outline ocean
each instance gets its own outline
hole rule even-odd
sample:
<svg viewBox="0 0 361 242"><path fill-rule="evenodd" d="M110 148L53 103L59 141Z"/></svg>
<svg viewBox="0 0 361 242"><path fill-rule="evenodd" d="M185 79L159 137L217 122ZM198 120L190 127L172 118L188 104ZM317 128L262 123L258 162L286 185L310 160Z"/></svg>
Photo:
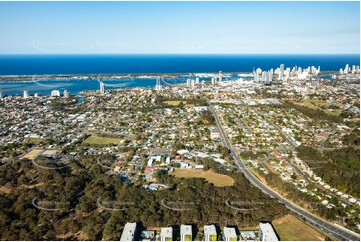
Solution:
<svg viewBox="0 0 361 242"><path fill-rule="evenodd" d="M360 65L360 54L334 55L237 55L189 55L179 54L145 55L135 54L133 55L0 55L0 75L33 75L56 74L137 74L142 73L146 74L155 73L197 73L216 72L220 71L227 72L252 72L253 69L258 67L265 70L272 68L276 68L283 64L287 67L299 66L305 68L309 66L321 66L321 71L337 71L341 68L344 68L346 64L353 65ZM76 94L83 90L92 90L99 89L99 82L96 80L43 80L36 83L30 82L0 82L0 87L6 95L13 95L22 94L23 90L28 90L30 94L38 93L45 95L49 95L52 89L67 89L71 94ZM118 80L102 80L107 84L106 88L133 87L153 87L156 79L146 78L139 79L129 78ZM167 80L167 82L172 84L185 82L187 77L179 77L181 78Z"/></svg>
<svg viewBox="0 0 361 242"><path fill-rule="evenodd" d="M167 54L165 55L0 55L0 75L69 74L113 74L136 73L190 73L217 72L221 70L224 72L250 72L255 68L259 67L263 69L276 68L285 63L285 67L298 66L304 67L311 66L321 66L321 70L326 71L338 70L347 64L356 65L360 65L360 56L358 55L173 55Z"/></svg>

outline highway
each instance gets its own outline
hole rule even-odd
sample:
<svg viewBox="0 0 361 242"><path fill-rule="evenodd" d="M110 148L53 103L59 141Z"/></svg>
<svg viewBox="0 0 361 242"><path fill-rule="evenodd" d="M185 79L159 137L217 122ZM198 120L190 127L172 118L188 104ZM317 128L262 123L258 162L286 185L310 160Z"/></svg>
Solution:
<svg viewBox="0 0 361 242"><path fill-rule="evenodd" d="M283 204L291 211L296 214L301 218L307 223L312 226L322 231L326 234L335 239L341 241L360 241L360 235L354 232L337 225L336 225L318 217L283 197L260 181L245 165L244 161L238 156L237 156L230 143L224 131L217 114L215 110L209 100L207 99L208 106L215 119L224 146L228 148L233 158L238 171L244 174L251 184L260 189L263 193L268 195L272 198Z"/></svg>

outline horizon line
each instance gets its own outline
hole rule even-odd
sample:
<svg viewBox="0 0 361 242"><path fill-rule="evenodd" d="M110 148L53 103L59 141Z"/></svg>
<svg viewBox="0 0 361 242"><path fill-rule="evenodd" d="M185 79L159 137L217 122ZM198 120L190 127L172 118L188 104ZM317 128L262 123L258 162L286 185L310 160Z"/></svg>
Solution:
<svg viewBox="0 0 361 242"><path fill-rule="evenodd" d="M360 53L0 53L0 55L360 55Z"/></svg>

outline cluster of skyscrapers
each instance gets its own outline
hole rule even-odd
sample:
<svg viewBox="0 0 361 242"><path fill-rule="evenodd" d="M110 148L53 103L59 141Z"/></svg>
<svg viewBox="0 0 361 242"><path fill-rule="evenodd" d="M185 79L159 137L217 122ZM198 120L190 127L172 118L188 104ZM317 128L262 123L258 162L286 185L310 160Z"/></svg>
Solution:
<svg viewBox="0 0 361 242"><path fill-rule="evenodd" d="M201 84L200 81L198 77L195 79L187 79L186 84L187 87L198 88L200 88L203 84L204 86L204 82L203 80Z"/></svg>
<svg viewBox="0 0 361 242"><path fill-rule="evenodd" d="M346 74L350 73L353 74L360 73L360 66L352 65L352 67L349 66L349 64L346 64L345 68L343 70L341 67L339 73L342 74Z"/></svg>
<svg viewBox="0 0 361 242"><path fill-rule="evenodd" d="M51 92L51 96L54 97L60 97L61 95L60 91L58 90L52 90ZM23 98L26 99L30 97L30 96L27 90L24 90L23 93ZM70 93L66 90L64 90L63 94L64 98L68 98L70 97ZM40 95L37 93L35 93L34 96L36 98ZM2 93L0 89L0 98L2 98Z"/></svg>
<svg viewBox="0 0 361 242"><path fill-rule="evenodd" d="M318 75L320 72L320 66L317 68L313 66L312 67L308 67L305 69L301 69L303 68L295 66L291 69L292 68L285 68L284 64L281 64L280 67L275 70L271 69L268 71L262 71L262 69L258 68L257 69L253 71L254 77L254 82L258 83L262 83L266 85L271 85L274 75L278 76L277 80L283 80L284 78L288 79L290 77L295 77L298 79L304 79L309 78L310 75Z"/></svg>
<svg viewBox="0 0 361 242"><path fill-rule="evenodd" d="M254 76L254 82L259 83L265 83L263 84L268 85L272 84L273 73L273 69L271 69L268 71L262 71L262 69L258 68L253 72Z"/></svg>
<svg viewBox="0 0 361 242"><path fill-rule="evenodd" d="M295 66L291 69L292 68L287 68L284 74L284 77L288 78L290 77L294 77L298 79L303 80L308 78L311 76L317 76L320 72L320 66L317 68L313 66L303 69L300 67Z"/></svg>
<svg viewBox="0 0 361 242"><path fill-rule="evenodd" d="M205 84L204 80L200 82L199 78L198 77L195 79L187 79L186 84L187 87L197 88L201 88ZM217 83L222 82L222 71L219 71L219 75L211 78L211 83L212 85L216 85Z"/></svg>
<svg viewBox="0 0 361 242"><path fill-rule="evenodd" d="M222 71L219 71L218 77L212 77L211 82L212 85L216 85L217 83L222 82Z"/></svg>

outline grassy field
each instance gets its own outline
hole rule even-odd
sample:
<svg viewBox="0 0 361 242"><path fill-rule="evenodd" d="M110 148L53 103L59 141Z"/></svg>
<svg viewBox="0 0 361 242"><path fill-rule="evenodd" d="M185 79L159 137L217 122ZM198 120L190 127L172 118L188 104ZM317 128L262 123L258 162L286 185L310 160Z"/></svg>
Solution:
<svg viewBox="0 0 361 242"><path fill-rule="evenodd" d="M234 183L234 179L226 175L220 174L210 170L206 171L204 171L193 169L175 169L175 171L171 174L173 174L177 177L189 178L193 177L198 178L204 178L209 182L213 184L218 187L228 186L232 186Z"/></svg>
<svg viewBox="0 0 361 242"><path fill-rule="evenodd" d="M100 137L94 134L90 136L85 140L84 140L83 144L88 144L92 145L93 144L119 144L122 140L123 139L115 138Z"/></svg>
<svg viewBox="0 0 361 242"><path fill-rule="evenodd" d="M299 105L300 105L313 109L318 109L324 111L326 114L338 116L341 114L342 110L343 109L335 109L332 111L330 111L326 109L321 108L321 106L329 107L330 105L330 104L317 99L306 99L301 102L295 103Z"/></svg>
<svg viewBox="0 0 361 242"><path fill-rule="evenodd" d="M316 108L320 108L320 106L329 106L329 104L320 100L316 99L304 99L303 101L298 104L311 108L316 109Z"/></svg>
<svg viewBox="0 0 361 242"><path fill-rule="evenodd" d="M181 101L174 100L172 101L164 101L164 103L170 105L174 106L178 106L179 105ZM187 102L183 101L183 105L184 104Z"/></svg>
<svg viewBox="0 0 361 242"><path fill-rule="evenodd" d="M175 100L171 100L173 101L164 101L164 103L165 103L172 106L177 106L181 103L179 102L183 102L183 104L187 107L194 107L194 104L187 104L187 102L185 101Z"/></svg>
<svg viewBox="0 0 361 242"><path fill-rule="evenodd" d="M326 236L321 233L303 222L292 215L286 215L286 216L278 220L276 220L272 223L279 236L282 241L322 241L324 240Z"/></svg>
<svg viewBox="0 0 361 242"><path fill-rule="evenodd" d="M43 141L43 139L41 138L31 138L33 137L29 138L28 137L27 142L32 143L38 144L39 143Z"/></svg>
<svg viewBox="0 0 361 242"><path fill-rule="evenodd" d="M35 156L43 152L43 149L34 149L32 150L22 157L22 158L33 159L35 158Z"/></svg>

